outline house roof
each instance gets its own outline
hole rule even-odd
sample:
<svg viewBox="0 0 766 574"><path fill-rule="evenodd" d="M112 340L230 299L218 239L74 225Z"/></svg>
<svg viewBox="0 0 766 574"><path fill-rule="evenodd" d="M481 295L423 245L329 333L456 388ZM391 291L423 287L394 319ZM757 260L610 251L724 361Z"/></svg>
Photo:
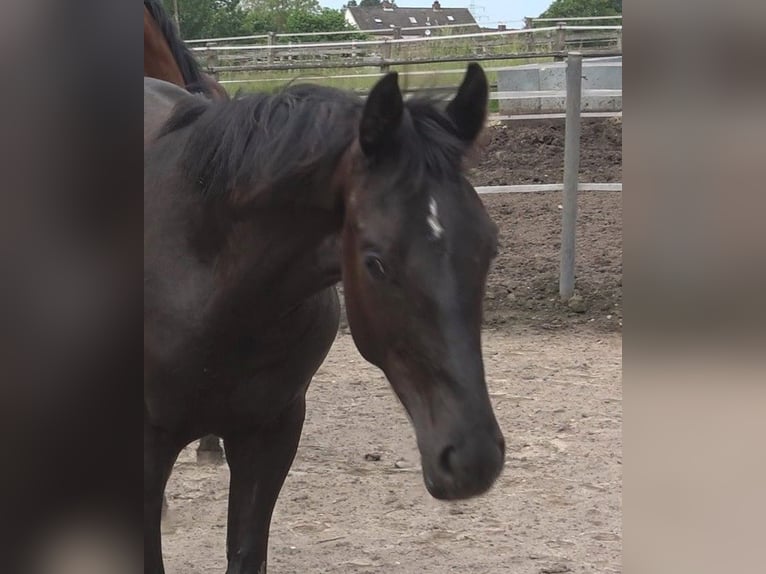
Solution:
<svg viewBox="0 0 766 574"><path fill-rule="evenodd" d="M430 7L426 8L404 8L396 7L392 9L385 9L381 7L349 7L347 8L360 30L379 30L383 32L390 32L391 28L395 26L402 28L428 26L453 25L478 26L474 18L467 8L443 8L436 10ZM409 31L405 30L403 34L414 35L425 35L425 30Z"/></svg>

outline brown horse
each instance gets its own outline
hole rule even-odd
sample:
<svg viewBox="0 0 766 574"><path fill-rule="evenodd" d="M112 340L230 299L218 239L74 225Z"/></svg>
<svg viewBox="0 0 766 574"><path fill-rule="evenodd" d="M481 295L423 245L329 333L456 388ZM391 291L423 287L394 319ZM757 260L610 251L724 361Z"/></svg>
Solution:
<svg viewBox="0 0 766 574"><path fill-rule="evenodd" d="M228 99L228 95L224 88L210 76L202 72L198 62L179 36L171 18L159 0L144 0L144 76L164 80L193 92L203 94L213 99Z"/></svg>
<svg viewBox="0 0 766 574"><path fill-rule="evenodd" d="M263 574L266 570L268 535L273 508L296 451L304 421L306 389L335 339L339 320L339 301L334 285L342 279L350 328L360 354L384 372L415 426L426 488L437 499L463 499L489 490L503 468L505 444L488 398L481 352L482 303L489 263L496 252L497 230L462 170L463 161L482 128L487 112L488 83L480 66L471 63L457 94L445 108L423 98L403 101L395 72L380 79L365 102L352 94L320 86L294 85L272 95L251 95L214 103L163 82L145 79L145 250L144 254L145 404L145 573L163 573L160 522L163 491L177 455L186 444L210 432L223 437L231 473L227 544L228 574Z"/></svg>

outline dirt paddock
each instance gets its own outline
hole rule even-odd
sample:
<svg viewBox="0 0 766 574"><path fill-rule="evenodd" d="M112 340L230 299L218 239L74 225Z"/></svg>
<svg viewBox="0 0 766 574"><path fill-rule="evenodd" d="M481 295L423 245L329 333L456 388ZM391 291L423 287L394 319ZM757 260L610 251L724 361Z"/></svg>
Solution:
<svg viewBox="0 0 766 574"><path fill-rule="evenodd" d="M430 498L423 485L413 430L382 374L359 356L345 326L309 389L307 418L299 450L276 507L270 541L270 574L401 572L405 574L480 573L538 574L572 572L621 572L621 426L622 219L620 193L586 192L579 199L576 286L580 297L573 309L556 298L560 225L559 193L483 195L486 207L500 228L501 251L489 278L485 312L484 351L488 388L507 442L507 460L503 474L487 496L449 504ZM226 466L197 466L193 444L182 453L167 489L170 511L163 525L166 569L169 574L206 574L224 571L228 474ZM561 182L563 131L561 122L491 127L483 161L470 173L474 185ZM585 122L583 133L583 182L621 181L621 125L611 121Z"/></svg>

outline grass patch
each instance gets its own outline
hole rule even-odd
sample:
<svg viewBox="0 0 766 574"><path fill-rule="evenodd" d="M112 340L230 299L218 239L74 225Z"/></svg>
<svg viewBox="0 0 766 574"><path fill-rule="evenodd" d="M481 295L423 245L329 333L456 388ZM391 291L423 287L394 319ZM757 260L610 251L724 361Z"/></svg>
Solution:
<svg viewBox="0 0 766 574"><path fill-rule="evenodd" d="M378 66L358 68L337 68L253 71L249 72L221 73L219 80L232 82L223 84L229 93L244 92L268 92L280 89L292 82L308 82L363 93L367 92L381 76L382 72ZM400 84L404 90L453 88L460 84L466 66L465 62L439 62L426 64L408 64L390 67L392 71L397 71L401 75ZM497 73L493 69L536 63L551 62L551 58L532 58L530 59L513 59L481 62L487 73L489 84L496 87Z"/></svg>

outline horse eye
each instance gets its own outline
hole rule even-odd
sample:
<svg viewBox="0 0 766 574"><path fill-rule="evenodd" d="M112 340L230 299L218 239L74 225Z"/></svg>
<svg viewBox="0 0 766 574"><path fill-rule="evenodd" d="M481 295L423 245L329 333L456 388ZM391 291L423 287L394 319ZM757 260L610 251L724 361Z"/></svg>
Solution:
<svg viewBox="0 0 766 574"><path fill-rule="evenodd" d="M372 277L379 280L385 278L386 274L385 266L380 258L376 255L372 254L365 255L364 263L368 271Z"/></svg>

